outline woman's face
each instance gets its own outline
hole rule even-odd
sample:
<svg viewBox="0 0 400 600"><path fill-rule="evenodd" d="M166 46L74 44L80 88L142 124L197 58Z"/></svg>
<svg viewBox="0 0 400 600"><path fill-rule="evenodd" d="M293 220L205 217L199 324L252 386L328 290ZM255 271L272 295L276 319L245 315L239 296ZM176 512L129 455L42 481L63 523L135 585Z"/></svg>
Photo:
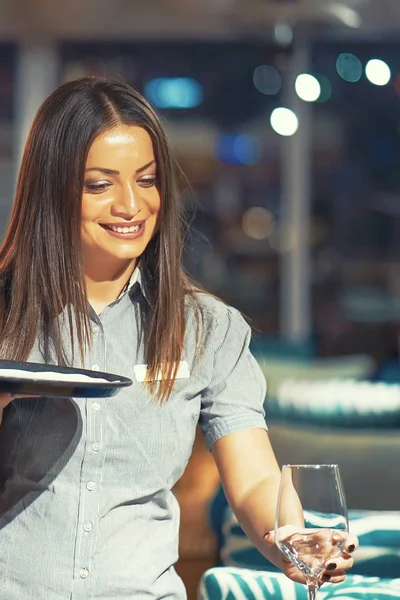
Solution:
<svg viewBox="0 0 400 600"><path fill-rule="evenodd" d="M132 262L134 266L154 234L160 207L160 196L157 178L157 171L152 141L148 132L139 126L119 125L98 136L94 141L89 151L87 159L82 200L82 240L84 268L94 270L100 274L101 268L108 269L111 264L115 265L116 269L123 268Z"/></svg>

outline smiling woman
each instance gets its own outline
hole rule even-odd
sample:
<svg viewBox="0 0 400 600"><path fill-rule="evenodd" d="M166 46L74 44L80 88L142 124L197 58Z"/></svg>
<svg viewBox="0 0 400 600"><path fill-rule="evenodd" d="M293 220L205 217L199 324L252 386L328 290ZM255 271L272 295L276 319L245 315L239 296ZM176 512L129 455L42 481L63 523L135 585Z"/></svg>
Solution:
<svg viewBox="0 0 400 600"><path fill-rule="evenodd" d="M42 105L33 123L24 152L12 215L0 257L0 357L50 365L68 365L129 378L133 386L123 387L116 398L14 398L0 391L0 597L15 600L35 595L35 600L118 599L186 599L184 587L173 566L178 558L179 508L173 490L188 462L199 423L215 459L228 499L247 533L264 554L294 580L303 577L282 560L268 531L272 531L280 472L267 435L263 409L266 382L249 348L251 331L239 312L195 287L182 270L182 203L176 189L173 160L158 116L142 96L125 83L93 78L67 83L54 92ZM346 554L337 557L331 581L341 581L353 560ZM287 514L298 525L297 506Z"/></svg>

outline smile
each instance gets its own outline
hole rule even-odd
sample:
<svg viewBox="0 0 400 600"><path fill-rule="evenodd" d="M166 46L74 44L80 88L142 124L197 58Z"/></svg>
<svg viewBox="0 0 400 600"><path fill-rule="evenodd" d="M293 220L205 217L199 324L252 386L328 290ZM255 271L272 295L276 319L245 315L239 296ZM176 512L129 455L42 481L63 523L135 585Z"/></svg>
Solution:
<svg viewBox="0 0 400 600"><path fill-rule="evenodd" d="M115 224L117 225L109 224L100 224L101 227L109 234L114 237L117 237L121 239L135 239L139 237L143 234L145 226L145 221L141 221L133 225L129 225Z"/></svg>
<svg viewBox="0 0 400 600"><path fill-rule="evenodd" d="M115 232L120 233L132 233L140 230L140 225L133 226L127 227L121 227L119 226L117 227L110 225L105 227Z"/></svg>

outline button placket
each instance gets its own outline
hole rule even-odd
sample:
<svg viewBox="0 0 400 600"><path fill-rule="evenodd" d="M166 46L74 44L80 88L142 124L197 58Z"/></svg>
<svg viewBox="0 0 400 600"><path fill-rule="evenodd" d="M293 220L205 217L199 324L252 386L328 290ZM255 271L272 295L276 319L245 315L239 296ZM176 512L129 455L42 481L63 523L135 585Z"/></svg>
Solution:
<svg viewBox="0 0 400 600"><path fill-rule="evenodd" d="M77 576L77 586L82 585L86 594L91 587L91 568L96 546L99 515L99 497L100 491L99 484L102 478L102 471L104 463L104 452L99 451L104 448L103 428L104 424L104 413L101 399L86 399L86 425L84 429L86 437L81 473L81 489L80 493L83 497L80 503L81 508L79 516L80 527L76 542L75 565ZM94 336L91 356L88 357L93 370L100 370L105 367L104 338L102 327L98 327L98 331Z"/></svg>

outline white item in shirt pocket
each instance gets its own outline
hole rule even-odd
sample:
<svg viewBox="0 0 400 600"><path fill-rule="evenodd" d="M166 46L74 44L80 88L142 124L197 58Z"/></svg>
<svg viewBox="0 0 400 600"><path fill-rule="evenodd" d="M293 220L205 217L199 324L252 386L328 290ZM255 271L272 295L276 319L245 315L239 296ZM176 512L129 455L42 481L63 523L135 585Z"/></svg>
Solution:
<svg viewBox="0 0 400 600"><path fill-rule="evenodd" d="M180 361L177 371L175 379L186 379L190 377L189 367L187 361ZM142 365L134 365L134 371L137 382L142 383L146 381L147 371L147 363ZM156 376L154 380L159 381L163 379L161 372L159 371Z"/></svg>

